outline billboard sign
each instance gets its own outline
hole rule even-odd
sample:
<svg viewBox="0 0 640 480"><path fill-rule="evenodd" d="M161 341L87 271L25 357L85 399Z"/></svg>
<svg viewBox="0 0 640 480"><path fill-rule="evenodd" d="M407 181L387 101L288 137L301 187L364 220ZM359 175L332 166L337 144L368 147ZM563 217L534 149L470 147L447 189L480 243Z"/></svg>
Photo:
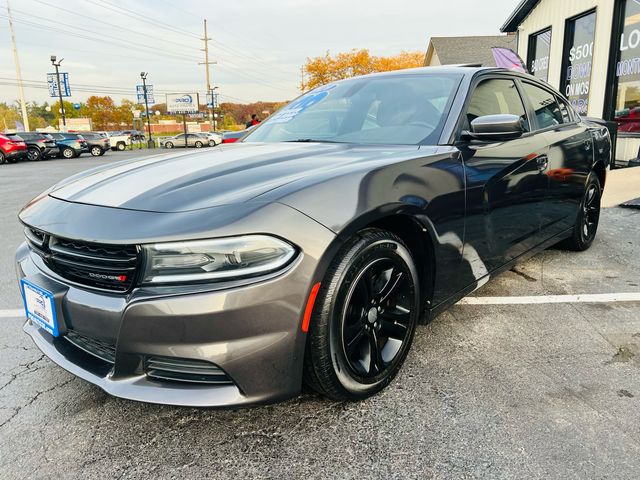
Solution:
<svg viewBox="0 0 640 480"><path fill-rule="evenodd" d="M197 93L181 93L177 94L166 94L166 103L167 113L172 114L189 114L198 113L199 107L199 99Z"/></svg>
<svg viewBox="0 0 640 480"><path fill-rule="evenodd" d="M55 98L59 97L59 89L58 84L57 77L56 73L47 73L47 80L50 97L54 97ZM59 73L61 85L60 89L63 97L70 97L71 95L68 73L63 73Z"/></svg>

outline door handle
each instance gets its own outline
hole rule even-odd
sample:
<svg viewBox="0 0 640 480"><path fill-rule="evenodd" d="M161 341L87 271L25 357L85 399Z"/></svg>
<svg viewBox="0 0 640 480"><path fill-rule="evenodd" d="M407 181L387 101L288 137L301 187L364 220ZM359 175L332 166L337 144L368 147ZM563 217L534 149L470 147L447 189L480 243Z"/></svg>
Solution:
<svg viewBox="0 0 640 480"><path fill-rule="evenodd" d="M545 154L541 154L543 155L539 155L536 159L538 169L540 172L544 172L547 169L548 165L548 156Z"/></svg>

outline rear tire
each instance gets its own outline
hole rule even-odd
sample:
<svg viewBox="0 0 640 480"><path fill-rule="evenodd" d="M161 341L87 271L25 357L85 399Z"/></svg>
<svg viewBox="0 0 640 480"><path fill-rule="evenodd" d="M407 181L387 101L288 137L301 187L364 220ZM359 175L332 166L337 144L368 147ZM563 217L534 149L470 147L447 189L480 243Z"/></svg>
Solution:
<svg viewBox="0 0 640 480"><path fill-rule="evenodd" d="M400 238L389 232L377 229L365 229L348 241L334 259L324 278L312 312L304 363L304 382L314 390L334 400L360 400L375 394L388 385L398 372L408 353L419 317L419 292L418 275L410 253Z"/></svg>
<svg viewBox="0 0 640 480"><path fill-rule="evenodd" d="M0 153L0 164L2 164L6 163L6 158L3 152L1 150Z"/></svg>
<svg viewBox="0 0 640 480"><path fill-rule="evenodd" d="M557 244L558 248L574 251L583 251L588 249L592 244L596 235L599 222L601 197L602 193L600 183L596 174L593 172L589 175L576 221L570 237Z"/></svg>
<svg viewBox="0 0 640 480"><path fill-rule="evenodd" d="M42 157L42 153L39 148L29 148L27 152L27 156L28 160L33 161L39 161Z"/></svg>
<svg viewBox="0 0 640 480"><path fill-rule="evenodd" d="M124 151L126 148L126 146L124 142L118 142L116 146L116 149L119 151Z"/></svg>
<svg viewBox="0 0 640 480"><path fill-rule="evenodd" d="M61 153L64 158L66 159L70 159L75 157L76 155L75 151L71 148L69 147L67 147L63 149Z"/></svg>
<svg viewBox="0 0 640 480"><path fill-rule="evenodd" d="M95 157L98 156L102 155L103 151L99 146L92 146L90 150L91 155Z"/></svg>
<svg viewBox="0 0 640 480"><path fill-rule="evenodd" d="M203 143L199 141L196 141L194 145L196 149L197 148L201 148L203 147Z"/></svg>

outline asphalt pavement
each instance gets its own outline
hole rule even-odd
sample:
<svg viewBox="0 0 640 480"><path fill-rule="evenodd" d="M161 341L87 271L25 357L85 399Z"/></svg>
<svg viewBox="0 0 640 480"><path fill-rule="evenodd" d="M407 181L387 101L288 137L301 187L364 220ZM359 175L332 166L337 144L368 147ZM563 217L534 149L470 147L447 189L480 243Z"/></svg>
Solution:
<svg viewBox="0 0 640 480"><path fill-rule="evenodd" d="M0 259L0 478L158 478L337 478L446 478L635 479L640 477L640 302L608 300L598 304L578 296L640 292L640 211L613 207L603 211L598 237L590 250L579 254L550 249L488 283L473 295L480 304L457 304L428 325L419 327L410 356L395 381L382 393L361 403L333 403L310 393L280 404L239 410L190 409L143 404L110 397L97 388L70 375L42 356L21 329L24 319L12 314L21 304L13 270L13 252L23 237L16 215L21 205L54 182L85 168L140 154L120 151L102 157L0 166L0 219L3 244ZM536 298L543 303L499 304L493 300L505 297ZM563 294L558 303L546 303L546 299Z"/></svg>

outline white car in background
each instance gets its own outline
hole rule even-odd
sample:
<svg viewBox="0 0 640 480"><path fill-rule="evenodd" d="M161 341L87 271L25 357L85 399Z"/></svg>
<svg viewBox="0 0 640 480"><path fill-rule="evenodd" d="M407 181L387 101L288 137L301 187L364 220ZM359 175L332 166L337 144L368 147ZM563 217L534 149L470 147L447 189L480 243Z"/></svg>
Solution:
<svg viewBox="0 0 640 480"><path fill-rule="evenodd" d="M198 132L197 135L207 139L209 143L209 146L214 146L218 145L223 142L222 141L222 134L218 132Z"/></svg>

